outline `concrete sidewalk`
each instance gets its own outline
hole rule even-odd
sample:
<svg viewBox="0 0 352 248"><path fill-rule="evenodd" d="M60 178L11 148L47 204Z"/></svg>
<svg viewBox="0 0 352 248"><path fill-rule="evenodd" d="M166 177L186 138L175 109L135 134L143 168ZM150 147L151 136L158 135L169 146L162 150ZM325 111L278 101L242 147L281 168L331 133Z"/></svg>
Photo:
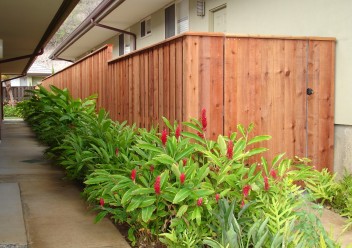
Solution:
<svg viewBox="0 0 352 248"><path fill-rule="evenodd" d="M73 183L64 179L64 174L62 170L43 158L44 147L38 143L30 129L23 121L13 120L9 121L5 120L2 126L2 141L0 145L0 174L1 194L6 196L6 200L0 199L6 208L0 207L0 216L7 217L13 221L1 222L0 226L0 247L26 247L26 239L29 248L105 248L112 247L121 248L130 247L111 221L105 219L98 224L94 224L95 213L91 213L87 207L87 203L81 198L79 187ZM25 230L19 217L22 207ZM17 183L20 191L16 190ZM17 236L17 241L12 238ZM5 228L7 232L1 232ZM23 235L23 230L27 231ZM1 235L6 236L2 239Z"/></svg>

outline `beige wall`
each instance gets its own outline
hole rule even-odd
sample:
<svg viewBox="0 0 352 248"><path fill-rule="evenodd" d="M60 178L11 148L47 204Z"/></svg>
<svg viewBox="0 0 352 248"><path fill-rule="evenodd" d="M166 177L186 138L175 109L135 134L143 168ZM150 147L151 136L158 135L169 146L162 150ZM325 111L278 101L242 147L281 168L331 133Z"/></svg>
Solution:
<svg viewBox="0 0 352 248"><path fill-rule="evenodd" d="M221 6L228 3L226 2L234 1L232 0L206 0L205 3L205 16L197 16L196 6L197 2L197 0L190 0L189 4L190 6L190 31L199 32L207 32L211 31L211 27L210 23L212 19L211 12L212 14L211 10L220 6Z"/></svg>

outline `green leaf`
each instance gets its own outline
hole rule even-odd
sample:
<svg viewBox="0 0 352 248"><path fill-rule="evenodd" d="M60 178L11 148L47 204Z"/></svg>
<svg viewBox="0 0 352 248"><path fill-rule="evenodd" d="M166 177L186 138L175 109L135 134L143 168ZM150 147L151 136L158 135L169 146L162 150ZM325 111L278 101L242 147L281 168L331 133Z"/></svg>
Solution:
<svg viewBox="0 0 352 248"><path fill-rule="evenodd" d="M126 210L126 212L130 212L135 210L135 209L139 207L143 200L143 198L139 197L133 197L131 200L130 204L129 205Z"/></svg>
<svg viewBox="0 0 352 248"><path fill-rule="evenodd" d="M171 165L171 169L174 174L178 180L178 178L179 178L181 173L180 172L178 164L175 164L175 163Z"/></svg>
<svg viewBox="0 0 352 248"><path fill-rule="evenodd" d="M270 135L259 135L261 136L257 136L251 139L247 144L248 145L249 145L260 142L264 141L269 140L272 138Z"/></svg>
<svg viewBox="0 0 352 248"><path fill-rule="evenodd" d="M148 197L144 197L142 202L139 207L142 208L148 207L149 206L155 203L156 199L156 197L154 196L146 196Z"/></svg>
<svg viewBox="0 0 352 248"><path fill-rule="evenodd" d="M193 133L187 132L182 132L182 135L185 137L187 137L195 140L203 144L205 144L206 143L204 139L201 138L197 135Z"/></svg>
<svg viewBox="0 0 352 248"><path fill-rule="evenodd" d="M275 157L272 162L272 166L276 166L275 165L285 154L286 153L282 153L276 156Z"/></svg>
<svg viewBox="0 0 352 248"><path fill-rule="evenodd" d="M150 219L152 215L156 208L156 207L157 206L153 205L142 209L142 220L147 223Z"/></svg>
<svg viewBox="0 0 352 248"><path fill-rule="evenodd" d="M162 152L162 149L159 147L153 146L155 145L147 144L138 144L137 147L138 147L145 150L153 151L158 153Z"/></svg>
<svg viewBox="0 0 352 248"><path fill-rule="evenodd" d="M95 219L95 223L97 223L101 221L108 213L108 211L103 211L101 212L97 215Z"/></svg>
<svg viewBox="0 0 352 248"><path fill-rule="evenodd" d="M168 127L173 133L174 129L171 125L168 119L164 117L162 117L162 119L167 127Z"/></svg>
<svg viewBox="0 0 352 248"><path fill-rule="evenodd" d="M227 146L223 136L221 135L219 135L217 140L217 144L218 143L221 154L221 155L226 156L227 152Z"/></svg>
<svg viewBox="0 0 352 248"><path fill-rule="evenodd" d="M194 130L198 132L202 132L202 129L198 126L190 122L183 122L182 124L185 126L189 127Z"/></svg>
<svg viewBox="0 0 352 248"><path fill-rule="evenodd" d="M190 189L186 188L182 188L175 196L174 201L173 199L173 204L176 204L181 202L189 196L192 192Z"/></svg>
<svg viewBox="0 0 352 248"><path fill-rule="evenodd" d="M150 188L139 188L137 189L133 191L132 191L131 195L146 195L152 193L154 193L154 189Z"/></svg>
<svg viewBox="0 0 352 248"><path fill-rule="evenodd" d="M255 148L251 150L246 153L246 156L251 157L249 156L254 156L254 155L262 153L268 150L269 149L261 147L259 148Z"/></svg>
<svg viewBox="0 0 352 248"><path fill-rule="evenodd" d="M176 215L176 217L180 217L179 218L183 216L183 214L187 211L188 207L188 205L184 205L182 206L181 206Z"/></svg>
<svg viewBox="0 0 352 248"><path fill-rule="evenodd" d="M173 159L173 158L166 154L161 154L159 155L155 157L154 156L154 160L159 162L160 163L167 165L170 165L177 162Z"/></svg>
<svg viewBox="0 0 352 248"><path fill-rule="evenodd" d="M175 159L177 161L181 160L182 159L187 157L194 152L194 146L190 146L188 147L184 149L183 148L181 152L176 154Z"/></svg>

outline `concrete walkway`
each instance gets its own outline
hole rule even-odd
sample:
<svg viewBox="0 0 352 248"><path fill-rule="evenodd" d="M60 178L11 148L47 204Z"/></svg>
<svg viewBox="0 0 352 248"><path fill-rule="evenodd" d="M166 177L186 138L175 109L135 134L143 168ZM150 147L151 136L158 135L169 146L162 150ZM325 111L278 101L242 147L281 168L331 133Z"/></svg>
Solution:
<svg viewBox="0 0 352 248"><path fill-rule="evenodd" d="M106 218L98 224L94 224L95 214L89 211L87 204L81 197L79 187L73 183L64 179L64 174L61 168L51 165L43 156L44 147L38 143L29 128L23 121L5 120L2 126L2 140L0 147L0 247L61 248L126 248L130 246L111 222Z"/></svg>

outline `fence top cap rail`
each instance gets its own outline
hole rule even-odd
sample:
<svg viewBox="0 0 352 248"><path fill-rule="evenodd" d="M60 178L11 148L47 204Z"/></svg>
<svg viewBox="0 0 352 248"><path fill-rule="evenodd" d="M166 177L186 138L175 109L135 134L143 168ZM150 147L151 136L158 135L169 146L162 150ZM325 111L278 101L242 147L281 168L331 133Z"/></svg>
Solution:
<svg viewBox="0 0 352 248"><path fill-rule="evenodd" d="M229 38L248 38L267 39L275 39L294 40L305 40L328 41L336 41L336 38L334 37L327 37L307 36L294 36L274 35L264 35L256 34L258 35L242 34L226 34L226 37Z"/></svg>
<svg viewBox="0 0 352 248"><path fill-rule="evenodd" d="M214 37L235 38L243 38L266 39L272 39L295 40L308 40L325 41L323 40L330 41L336 41L336 38L332 37L324 37L304 36L300 36L266 35L261 35L239 34L231 34L215 32L186 32L181 34L167 39L149 46L142 48L121 56L112 59L107 62L111 63L119 60L150 49L154 47L159 46L177 39L179 39L183 37L192 36Z"/></svg>
<svg viewBox="0 0 352 248"><path fill-rule="evenodd" d="M110 63L128 57L137 53L144 52L142 51L148 50L157 46L159 46L184 37L190 36L217 37L225 37L226 34L225 33L215 32L186 32L179 35L166 39L162 41L146 47L136 50L125 55L120 56L112 59L107 62Z"/></svg>

